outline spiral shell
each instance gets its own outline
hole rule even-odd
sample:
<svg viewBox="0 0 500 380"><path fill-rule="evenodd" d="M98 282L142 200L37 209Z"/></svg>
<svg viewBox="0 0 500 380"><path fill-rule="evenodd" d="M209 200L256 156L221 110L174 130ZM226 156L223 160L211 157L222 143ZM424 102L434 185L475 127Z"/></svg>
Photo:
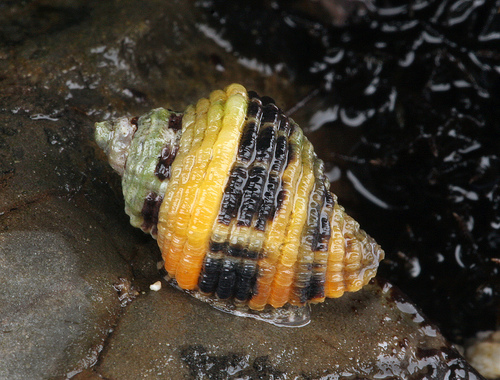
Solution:
<svg viewBox="0 0 500 380"><path fill-rule="evenodd" d="M269 97L260 97L237 84L232 84L225 89L212 92L208 99L200 99L195 106L189 106L184 113L158 108L140 117L124 118L96 123L96 141L108 156L111 166L121 175L127 213L133 225L157 238L168 276L181 288L211 300L226 300L235 306L244 305L252 310L262 310L268 305L278 309L286 304L299 305L321 302L327 297L341 297L345 291L357 291L375 276L379 262L384 256L383 250L340 206L335 195L330 192L322 161L317 158L312 146L297 124L280 110Z"/></svg>

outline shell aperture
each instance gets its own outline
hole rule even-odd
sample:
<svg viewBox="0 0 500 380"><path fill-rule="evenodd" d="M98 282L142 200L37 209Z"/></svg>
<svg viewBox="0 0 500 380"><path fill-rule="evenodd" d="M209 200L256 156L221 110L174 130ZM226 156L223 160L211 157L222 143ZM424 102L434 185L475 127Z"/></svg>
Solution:
<svg viewBox="0 0 500 380"><path fill-rule="evenodd" d="M121 175L127 213L132 223L157 239L168 277L179 287L225 311L249 310L254 316L271 308L294 307L342 296L345 291L358 291L374 276L384 253L380 247L338 203L335 195L330 192L323 165L299 126L279 109L270 97L260 97L235 83L222 90L217 90L180 113L158 108L138 118L126 118L96 123L96 141L107 155L112 167Z"/></svg>

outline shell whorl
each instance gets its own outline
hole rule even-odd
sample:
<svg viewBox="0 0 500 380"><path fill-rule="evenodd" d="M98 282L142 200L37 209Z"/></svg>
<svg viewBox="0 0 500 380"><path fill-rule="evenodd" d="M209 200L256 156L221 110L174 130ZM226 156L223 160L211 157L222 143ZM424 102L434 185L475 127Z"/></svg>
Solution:
<svg viewBox="0 0 500 380"><path fill-rule="evenodd" d="M322 161L315 154L312 146L296 123L279 109L271 98L259 96L234 83L223 90L214 91L208 99L201 99L182 114L159 108L139 118L124 118L96 124L96 141L108 156L111 164L121 175L126 207L132 224L157 237L167 273L181 288L219 299L245 305L254 310L262 310L267 304L277 308L287 304L298 305L323 301L327 297L339 297L346 291L357 291L375 276L379 262L384 256L383 250L340 206L335 195L330 192Z"/></svg>
<svg viewBox="0 0 500 380"><path fill-rule="evenodd" d="M140 228L145 232L156 236L158 210L164 196L170 176L170 168L176 154L182 130L180 130L182 115L159 107L139 117L124 118L96 123L95 137L98 144L108 157L110 164L122 177L122 187L125 200L125 211L130 217L131 225Z"/></svg>

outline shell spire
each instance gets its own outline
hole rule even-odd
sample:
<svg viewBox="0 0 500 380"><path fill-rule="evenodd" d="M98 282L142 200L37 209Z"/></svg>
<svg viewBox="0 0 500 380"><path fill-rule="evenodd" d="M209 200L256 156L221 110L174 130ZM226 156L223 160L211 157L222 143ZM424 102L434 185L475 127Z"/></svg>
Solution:
<svg viewBox="0 0 500 380"><path fill-rule="evenodd" d="M123 118L96 124L96 141L108 156L111 165L121 176L127 212L133 225L151 233L157 239L168 275L179 287L217 306L230 304L233 311L244 307L257 311L289 305L299 306L341 296L345 291L358 291L374 276L384 253L380 247L338 203L335 195L330 192L323 165L299 126L279 109L270 97L261 97L236 83L223 90L216 90L181 113L158 108L138 118Z"/></svg>
<svg viewBox="0 0 500 380"><path fill-rule="evenodd" d="M95 130L95 140L108 157L110 164L122 177L122 186L125 199L125 211L130 217L131 225L140 228L145 232L156 236L158 210L164 196L170 175L170 168L177 151L181 134L180 128L182 121L182 114L161 108L157 108L139 117L123 117L115 120L96 123Z"/></svg>

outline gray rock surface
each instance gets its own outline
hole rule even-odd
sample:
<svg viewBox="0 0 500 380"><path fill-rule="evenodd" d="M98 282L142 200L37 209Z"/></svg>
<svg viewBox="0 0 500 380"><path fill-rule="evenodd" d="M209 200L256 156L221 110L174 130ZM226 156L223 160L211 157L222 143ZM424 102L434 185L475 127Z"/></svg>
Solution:
<svg viewBox="0 0 500 380"><path fill-rule="evenodd" d="M75 248L62 233L17 230L0 235L0 276L3 280L0 301L2 305L2 315L1 319L2 333L0 379L34 379L66 374L68 366L77 366L79 361L94 361L111 325L112 310L117 313L116 297L111 287L107 286L111 272L103 273L96 270L100 266L90 266L78 260ZM90 271L94 277L91 281L86 281L82 274Z"/></svg>
<svg viewBox="0 0 500 380"><path fill-rule="evenodd" d="M0 31L4 42L0 44L0 264L0 378L11 379L133 379L142 378L189 379L262 378L360 378L440 378L480 378L404 296L388 284L379 281L363 291L313 308L313 322L302 329L278 328L258 321L226 315L166 285L159 293L147 291L149 284L160 279L155 266L159 253L153 240L130 227L123 211L119 181L92 140L93 122L118 115L139 114L158 105L180 110L210 91L236 81L276 98L286 109L311 91L275 73L271 75L242 66L227 47L206 36L213 32L203 27L203 17L191 2L123 0L119 2L76 1L27 1L14 5L0 2L9 11L2 13ZM143 290L132 303L135 294L130 285Z"/></svg>
<svg viewBox="0 0 500 380"><path fill-rule="evenodd" d="M41 202L28 204L3 216L2 222L9 230L0 234L0 282L2 289L0 296L0 327L2 331L0 349L0 379L38 379L63 376L95 362L109 333L115 324L122 310L113 285L122 277L131 277L131 270L113 242L95 219L87 212L78 208L73 202L53 197Z"/></svg>

